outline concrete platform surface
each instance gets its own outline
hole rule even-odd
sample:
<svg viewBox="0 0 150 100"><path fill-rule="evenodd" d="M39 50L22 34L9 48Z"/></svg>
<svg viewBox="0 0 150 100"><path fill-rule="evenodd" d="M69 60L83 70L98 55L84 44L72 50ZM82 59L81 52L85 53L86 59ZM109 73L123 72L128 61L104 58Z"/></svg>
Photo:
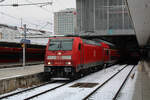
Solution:
<svg viewBox="0 0 150 100"><path fill-rule="evenodd" d="M27 75L38 73L45 71L44 70L44 65L42 64L38 65L35 65L22 67L10 68L0 69L0 80L9 78L22 76Z"/></svg>
<svg viewBox="0 0 150 100"><path fill-rule="evenodd" d="M150 66L149 62L141 61L140 61L138 65L137 66L137 67L134 72L135 73L134 78L130 78L130 80L129 85L127 81L127 85L123 88L125 88L122 93L126 94L123 96L127 96L122 100L124 100L128 98L128 100L150 100L150 73L149 75L150 71Z"/></svg>
<svg viewBox="0 0 150 100"><path fill-rule="evenodd" d="M0 69L7 68L20 67L22 67L22 63L20 62L16 63L1 63L0 65ZM26 66L37 65L45 63L42 61L37 61L35 62L26 62Z"/></svg>
<svg viewBox="0 0 150 100"><path fill-rule="evenodd" d="M145 62L143 63L145 63L144 66L142 66L144 65L140 66L144 68L140 69L139 70L136 81L135 86L134 94L132 100L150 100L150 82L149 71L145 69L147 68L145 67L149 67L150 69L150 66L147 66Z"/></svg>

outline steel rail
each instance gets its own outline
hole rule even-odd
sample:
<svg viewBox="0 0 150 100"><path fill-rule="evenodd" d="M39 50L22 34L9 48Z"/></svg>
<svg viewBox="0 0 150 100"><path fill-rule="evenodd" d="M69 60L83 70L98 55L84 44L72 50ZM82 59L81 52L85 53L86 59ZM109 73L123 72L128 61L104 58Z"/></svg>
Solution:
<svg viewBox="0 0 150 100"><path fill-rule="evenodd" d="M34 87L32 87L28 89L27 89L17 92L3 96L0 97L0 100L6 98L8 98L15 95L29 91L37 88L51 83L54 83L56 81L51 81L44 83ZM53 88L40 93L33 96L29 97L23 100L28 100L43 94L51 91L63 86L71 82L66 82L68 83L65 83L56 87ZM119 71L119 72L124 69L127 65L126 66ZM71 83L73 81L72 79Z"/></svg>
<svg viewBox="0 0 150 100"><path fill-rule="evenodd" d="M58 86L51 89L45 91L32 96L25 99L23 100L29 100L39 96L48 92L52 91L65 85L75 80L72 80L68 82ZM123 68L124 69L127 65ZM121 68L121 70L122 70L122 69Z"/></svg>
<svg viewBox="0 0 150 100"><path fill-rule="evenodd" d="M39 3L34 3L22 4L6 4L0 5L1 6L15 6L13 7L22 6L27 6L38 5L42 5L47 4L48 6L48 4L52 5L54 3L50 2L43 2Z"/></svg>
<svg viewBox="0 0 150 100"><path fill-rule="evenodd" d="M21 91L10 94L0 97L0 100L6 98L16 95L22 93L32 90L36 88L38 88L46 85L52 83L56 82L54 81L51 81L44 83L37 86L26 89Z"/></svg>
<svg viewBox="0 0 150 100"><path fill-rule="evenodd" d="M99 89L103 86L113 78L118 74L125 68L129 65L127 65L121 69L116 73L114 74L108 79L104 82L98 87L93 91L90 93L84 98L81 100L86 100L91 96Z"/></svg>
<svg viewBox="0 0 150 100"><path fill-rule="evenodd" d="M65 83L56 87L50 89L45 91L32 96L25 99L23 100L29 100L39 96L51 91L52 91L65 85L71 82L66 82L68 83Z"/></svg>
<svg viewBox="0 0 150 100"><path fill-rule="evenodd" d="M120 92L122 88L125 84L127 80L129 77L129 76L134 68L136 66L134 65L130 71L125 79L122 84L113 98L113 100L116 100L118 96L118 95Z"/></svg>

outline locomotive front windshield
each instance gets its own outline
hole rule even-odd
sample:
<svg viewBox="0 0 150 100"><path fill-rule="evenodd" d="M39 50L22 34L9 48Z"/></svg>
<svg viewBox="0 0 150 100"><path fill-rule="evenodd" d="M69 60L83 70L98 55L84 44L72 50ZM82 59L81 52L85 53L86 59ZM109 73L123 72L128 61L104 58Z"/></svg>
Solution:
<svg viewBox="0 0 150 100"><path fill-rule="evenodd" d="M72 50L73 40L74 39L50 39L50 43L48 49L49 50L53 51L62 50Z"/></svg>

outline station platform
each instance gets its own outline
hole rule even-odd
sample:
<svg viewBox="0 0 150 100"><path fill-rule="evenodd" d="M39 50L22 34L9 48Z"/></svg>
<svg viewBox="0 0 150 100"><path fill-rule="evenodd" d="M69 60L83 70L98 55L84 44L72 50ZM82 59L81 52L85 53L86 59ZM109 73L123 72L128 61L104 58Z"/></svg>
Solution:
<svg viewBox="0 0 150 100"><path fill-rule="evenodd" d="M19 66L21 67L8 68L0 69L0 80L3 80L4 79L18 77L28 75L39 73L44 71L44 65L43 64L39 64L39 65L25 66L23 67Z"/></svg>
<svg viewBox="0 0 150 100"><path fill-rule="evenodd" d="M138 76L136 81L134 94L133 99L134 100L150 100L150 61L146 62L147 61L142 61L139 66Z"/></svg>
<svg viewBox="0 0 150 100"><path fill-rule="evenodd" d="M120 100L150 100L150 62L142 61L140 61L133 71L125 85L122 89L120 95L121 96L117 98Z"/></svg>
<svg viewBox="0 0 150 100"><path fill-rule="evenodd" d="M22 62L18 63L20 62L16 63L0 63L0 69L5 68L19 67L22 67ZM42 61L35 61L33 62L26 62L26 66L37 65L45 63Z"/></svg>
<svg viewBox="0 0 150 100"><path fill-rule="evenodd" d="M132 100L150 100L150 62L148 62L142 61L138 66L138 71L136 81L134 88L133 96Z"/></svg>

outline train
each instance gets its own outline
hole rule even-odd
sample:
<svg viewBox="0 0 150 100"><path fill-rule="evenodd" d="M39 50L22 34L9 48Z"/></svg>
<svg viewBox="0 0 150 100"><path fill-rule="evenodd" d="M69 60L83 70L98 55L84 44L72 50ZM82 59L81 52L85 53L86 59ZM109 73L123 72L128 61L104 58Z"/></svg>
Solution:
<svg viewBox="0 0 150 100"><path fill-rule="evenodd" d="M23 54L22 51L23 53L23 48L22 48L20 43L11 43L1 42L0 45L0 64L13 63L22 63L23 59L23 55L22 57ZM37 45L27 44L26 45L26 62L42 62L44 61L45 51L46 46Z"/></svg>
<svg viewBox="0 0 150 100"><path fill-rule="evenodd" d="M119 51L116 49L111 48L111 46L105 42L98 42L81 38L82 37L50 37L46 47L46 50L44 64L44 71L45 75L47 75L52 78L72 78L79 74L80 73L85 73L85 71L90 70L95 68L100 69L102 69L104 65L109 65L107 64L115 63L119 57Z"/></svg>

